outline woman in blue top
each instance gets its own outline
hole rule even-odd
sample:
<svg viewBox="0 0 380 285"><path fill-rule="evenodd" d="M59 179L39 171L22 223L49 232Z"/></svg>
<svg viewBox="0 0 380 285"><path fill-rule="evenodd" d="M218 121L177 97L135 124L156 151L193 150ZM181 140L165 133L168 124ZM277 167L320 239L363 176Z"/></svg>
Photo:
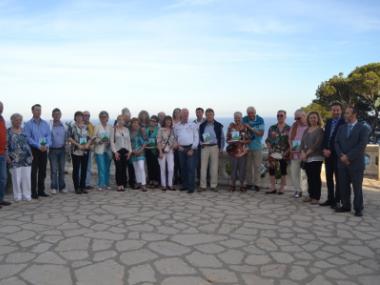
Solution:
<svg viewBox="0 0 380 285"><path fill-rule="evenodd" d="M146 142L143 137L140 126L139 121L136 117L131 120L131 130L130 134L131 138L132 154L131 158L135 172L137 185L136 185L135 189L141 188L142 192L146 192L146 179L145 166L144 161L145 163L145 158L144 151L146 146Z"/></svg>
<svg viewBox="0 0 380 285"><path fill-rule="evenodd" d="M7 133L8 139L8 161L10 165L10 169L12 177L13 191L15 201L20 201L23 199L29 201L31 200L31 167L33 159L31 149L28 143L27 136L23 132L21 126L22 120L22 116L16 113L11 116L12 127L8 129Z"/></svg>
<svg viewBox="0 0 380 285"><path fill-rule="evenodd" d="M158 117L154 115L150 117L150 123L148 128L146 129L146 133L148 141L146 146L145 153L147 161L148 175L148 181L149 181L148 185L153 188L159 187L160 183L160 167L158 161L157 137L159 128L158 125Z"/></svg>

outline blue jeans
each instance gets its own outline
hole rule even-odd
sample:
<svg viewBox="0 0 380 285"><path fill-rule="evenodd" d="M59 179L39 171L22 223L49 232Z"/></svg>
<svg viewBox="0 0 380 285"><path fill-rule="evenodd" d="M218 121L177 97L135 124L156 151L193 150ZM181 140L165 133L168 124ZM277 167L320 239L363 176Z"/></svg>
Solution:
<svg viewBox="0 0 380 285"><path fill-rule="evenodd" d="M0 155L0 201L3 201L7 185L7 164L5 155Z"/></svg>
<svg viewBox="0 0 380 285"><path fill-rule="evenodd" d="M106 152L102 153L104 154L95 154L97 166L98 168L98 187L105 187L109 186L109 178L110 166L112 157L111 157L110 153Z"/></svg>
<svg viewBox="0 0 380 285"><path fill-rule="evenodd" d="M196 167L195 163L196 157L195 159L196 152L193 152L193 155L189 156L187 155L187 151L178 151L180 165L181 171L181 176L183 188L186 188L189 192L193 192L195 188L195 167Z"/></svg>
<svg viewBox="0 0 380 285"><path fill-rule="evenodd" d="M92 174L93 155L94 155L93 151L89 151L88 156L87 168L86 177L86 183L85 181L86 187L91 186Z"/></svg>
<svg viewBox="0 0 380 285"><path fill-rule="evenodd" d="M51 175L51 189L60 190L64 189L65 187L65 183L64 179L65 173L65 150L66 149L63 148L59 149L50 149L49 152L49 156Z"/></svg>

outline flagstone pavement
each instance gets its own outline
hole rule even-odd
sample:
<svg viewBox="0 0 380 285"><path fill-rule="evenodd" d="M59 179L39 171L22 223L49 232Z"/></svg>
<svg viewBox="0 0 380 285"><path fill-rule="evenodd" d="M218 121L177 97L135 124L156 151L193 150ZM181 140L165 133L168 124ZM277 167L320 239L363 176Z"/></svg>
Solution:
<svg viewBox="0 0 380 285"><path fill-rule="evenodd" d="M338 284L342 285L357 284L380 285L380 191L367 190L365 194L366 206L363 218L354 217L352 213L336 214L328 208L304 204L301 200L293 200L290 191L284 195L266 195L262 192L232 193L222 190L217 193L209 192L189 194L180 191L164 193L157 189L144 193L133 189L123 193L112 191L91 191L88 195L60 194L31 202L20 202L0 210L0 285L68 285L72 284L85 285L152 284L175 285L240 284L252 285L269 284L289 285L294 284Z"/></svg>

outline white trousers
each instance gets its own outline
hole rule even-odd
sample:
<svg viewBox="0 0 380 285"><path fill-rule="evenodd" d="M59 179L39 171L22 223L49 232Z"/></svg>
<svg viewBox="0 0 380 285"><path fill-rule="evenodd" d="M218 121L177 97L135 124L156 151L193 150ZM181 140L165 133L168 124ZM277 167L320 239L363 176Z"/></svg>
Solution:
<svg viewBox="0 0 380 285"><path fill-rule="evenodd" d="M160 167L161 177L161 185L164 187L168 186L171 187L173 186L174 163L174 154L172 150L170 152L166 153L164 153L162 159L158 159ZM167 165L167 174L168 172L167 181L167 186L166 183L166 163Z"/></svg>
<svg viewBox="0 0 380 285"><path fill-rule="evenodd" d="M307 191L307 177L305 172L301 167L301 161L299 160L291 160L290 165L290 174L292 182L293 185L296 192L302 192Z"/></svg>
<svg viewBox="0 0 380 285"><path fill-rule="evenodd" d="M146 185L146 180L145 165L145 161L143 160L138 160L133 162L134 171L135 169L136 182L142 185Z"/></svg>
<svg viewBox="0 0 380 285"><path fill-rule="evenodd" d="M11 168L12 183L13 189L14 200L19 201L23 199L27 200L31 200L31 166L26 166L28 167L23 167Z"/></svg>

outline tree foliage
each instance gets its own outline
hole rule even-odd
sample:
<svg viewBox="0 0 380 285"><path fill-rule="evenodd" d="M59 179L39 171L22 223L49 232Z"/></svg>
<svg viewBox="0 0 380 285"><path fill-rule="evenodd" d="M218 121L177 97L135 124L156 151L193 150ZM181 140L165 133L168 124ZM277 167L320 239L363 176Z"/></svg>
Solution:
<svg viewBox="0 0 380 285"><path fill-rule="evenodd" d="M333 101L337 101L341 103L345 106L350 105L355 105L359 111L359 118L366 121L375 129L380 126L379 122L380 100L380 63L371 63L354 69L348 76L344 76L341 72L328 80L321 83L318 87L316 93L316 98L312 103L320 105L325 108L328 108Z"/></svg>
<svg viewBox="0 0 380 285"><path fill-rule="evenodd" d="M330 109L318 103L317 103L314 102L303 108L303 110L307 113L314 111L319 113L321 116L324 122L326 122L327 119L331 117L331 115L329 110Z"/></svg>

